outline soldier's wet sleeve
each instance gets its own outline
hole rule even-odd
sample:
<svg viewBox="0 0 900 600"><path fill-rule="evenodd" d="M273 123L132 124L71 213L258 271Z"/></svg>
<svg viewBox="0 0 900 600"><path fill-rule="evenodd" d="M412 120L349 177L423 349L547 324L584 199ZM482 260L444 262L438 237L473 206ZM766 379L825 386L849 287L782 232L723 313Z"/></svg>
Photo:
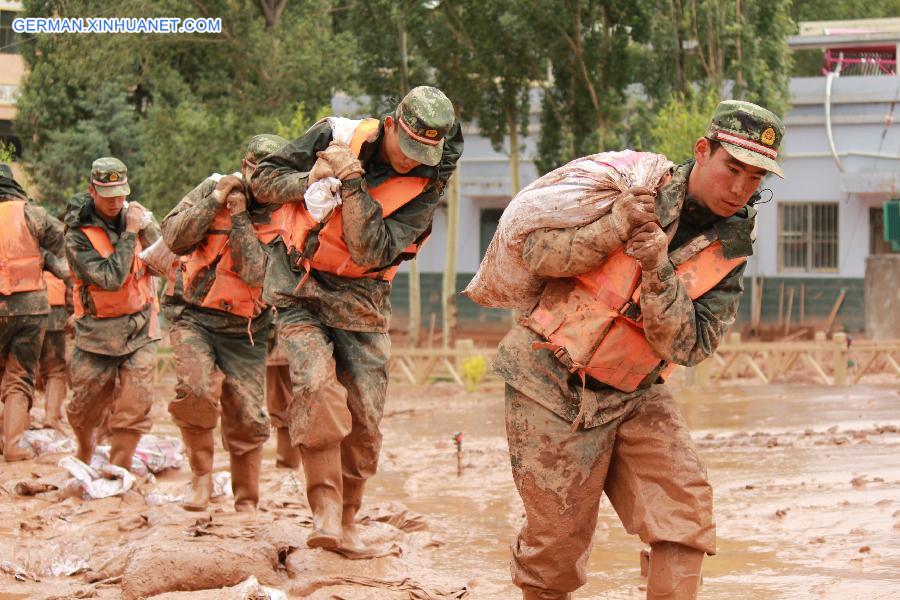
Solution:
<svg viewBox="0 0 900 600"><path fill-rule="evenodd" d="M364 177L341 182L343 237L353 261L362 266L374 269L386 267L396 263L407 247L423 238L430 230L437 205L463 151L464 143L461 127L456 122L447 134L441 160L433 170L433 181L416 197L386 218L382 217L382 206L369 195Z"/></svg>
<svg viewBox="0 0 900 600"><path fill-rule="evenodd" d="M215 183L212 179L206 179L187 194L163 219L161 228L166 246L176 254L183 255L191 253L204 238L209 227L221 207L214 197Z"/></svg>
<svg viewBox="0 0 900 600"><path fill-rule="evenodd" d="M65 244L66 254L73 276L104 290L112 291L121 287L130 272L137 239L136 234L129 232L123 232L115 245L113 254L105 258L96 251L87 237L80 229L70 227L65 236Z"/></svg>
<svg viewBox="0 0 900 600"><path fill-rule="evenodd" d="M343 182L341 194L343 199L342 211L343 237L351 257L358 265L369 268L380 268L389 266L394 263L408 246L421 238L429 229L440 197L436 186L432 185L412 200L386 218L382 217L382 205L369 195L363 177Z"/></svg>
<svg viewBox="0 0 900 600"><path fill-rule="evenodd" d="M234 271L250 286L258 287L262 286L265 275L266 255L265 245L259 240L253 227L248 213L245 211L236 215L232 215L232 227L229 238Z"/></svg>
<svg viewBox="0 0 900 600"><path fill-rule="evenodd" d="M48 214L42 207L28 203L24 210L27 225L32 234L38 240L40 247L53 255L60 257L64 256L64 227L62 222Z"/></svg>
<svg viewBox="0 0 900 600"><path fill-rule="evenodd" d="M44 261L44 270L48 271L58 278L62 280L68 285L70 285L71 279L71 275L68 264L64 257L65 256L57 256L51 253L46 250L42 250L42 254Z"/></svg>
<svg viewBox="0 0 900 600"><path fill-rule="evenodd" d="M539 277L568 277L582 274L597 268L609 254L623 245L612 225L608 214L584 226L559 229L538 229L527 236L523 245L523 259L530 272Z"/></svg>
<svg viewBox="0 0 900 600"><path fill-rule="evenodd" d="M308 174L316 160L316 152L326 149L332 139L331 127L327 121L321 120L300 137L276 152L261 160L251 179L250 187L256 200L262 204L278 204L302 201L308 186Z"/></svg>
<svg viewBox="0 0 900 600"><path fill-rule="evenodd" d="M727 329L734 322L743 288L743 275L746 263L734 268L717 286L693 302L676 274L669 261L653 272L645 272L642 278L641 307L645 334L651 346L663 359L680 365L691 366L700 362L714 353Z"/></svg>

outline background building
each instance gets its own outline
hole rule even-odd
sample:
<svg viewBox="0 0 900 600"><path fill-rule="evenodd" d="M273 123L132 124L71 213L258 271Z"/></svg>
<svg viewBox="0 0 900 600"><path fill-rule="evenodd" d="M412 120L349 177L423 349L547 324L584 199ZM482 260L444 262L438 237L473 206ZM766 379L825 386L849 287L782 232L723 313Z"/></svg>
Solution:
<svg viewBox="0 0 900 600"><path fill-rule="evenodd" d="M834 325L853 332L865 329L864 294L865 257L894 251L883 239L882 205L900 193L900 121L900 111L896 110L900 95L896 63L900 41L900 18L836 23L804 23L790 45L822 61L823 73L816 77L793 78L790 83L792 107L785 117L787 133L780 157L787 179L768 176L763 185L763 203L758 208L756 253L747 266L746 294L740 310L738 328L750 324L755 307L753 276L763 283L758 312L762 323L786 322L790 303L792 323L824 324L840 299ZM477 269L501 213L511 197L508 155L495 151L473 123L465 125L466 149L460 165L461 189L457 287L462 290ZM438 210L431 238L420 255L423 328L427 328L433 312L440 328L440 291L445 249L446 207ZM461 296L459 300L459 327L470 330L507 326L510 311L482 309ZM521 167L522 188L538 176L532 162L539 98L536 92L532 102L532 135L524 139ZM408 306L408 290L404 273L399 274L392 297L398 327L402 327ZM347 106L337 101L336 110Z"/></svg>

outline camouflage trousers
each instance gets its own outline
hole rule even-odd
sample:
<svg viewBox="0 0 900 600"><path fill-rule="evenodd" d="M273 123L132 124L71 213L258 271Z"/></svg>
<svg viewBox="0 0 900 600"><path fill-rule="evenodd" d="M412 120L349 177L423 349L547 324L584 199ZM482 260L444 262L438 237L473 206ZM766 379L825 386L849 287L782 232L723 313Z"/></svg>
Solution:
<svg viewBox="0 0 900 600"><path fill-rule="evenodd" d="M210 431L216 427L220 412L222 417L222 436L225 449L231 454L242 455L261 446L269 436L269 417L264 404L264 390L266 370L266 345L262 341L252 345L248 336L214 333L191 321L180 319L170 328L170 338L174 356L177 381L175 390L176 396L168 407L175 423L181 428Z"/></svg>
<svg viewBox="0 0 900 600"><path fill-rule="evenodd" d="M292 394L292 389L290 377L290 369L287 359L276 340L275 344L269 350L266 371L266 402L273 429L288 428L288 411Z"/></svg>
<svg viewBox="0 0 900 600"><path fill-rule="evenodd" d="M29 408L33 401L35 380L47 319L46 315L31 315L27 316L0 316L0 371L2 375L0 382L0 402L5 404L8 398L19 397L27 399Z"/></svg>
<svg viewBox="0 0 900 600"><path fill-rule="evenodd" d="M39 364L39 375L44 389L46 389L48 381L55 379L67 380L66 333L61 330L56 331L47 331L44 337Z"/></svg>
<svg viewBox="0 0 900 600"><path fill-rule="evenodd" d="M73 428L85 430L104 426L110 431L127 431L145 434L149 432L152 424L150 418L154 392L153 387L157 359L156 354L156 342L150 342L131 353L121 356L108 356L85 351L77 347L73 350L69 375L69 383L72 394L66 409L69 422Z"/></svg>
<svg viewBox="0 0 900 600"><path fill-rule="evenodd" d="M656 385L631 400L623 415L602 426L572 431L572 424L508 385L506 389L506 424L514 482L525 505L526 521L512 546L513 559L511 566L513 582L520 587L567 592L574 591L586 582L585 570L597 521L601 494L605 492L628 533L637 534L644 543L673 542L715 554L715 527L712 509L712 490L681 413L664 385Z"/></svg>
<svg viewBox="0 0 900 600"><path fill-rule="evenodd" d="M321 323L313 313L301 308L279 309L278 318L278 344L287 357L293 393L287 413L289 430L293 444L310 449L325 449L340 444L344 489L357 488L376 472L382 439L379 427L383 412L388 379L387 366L390 350L390 339L388 333L356 332L329 327Z"/></svg>

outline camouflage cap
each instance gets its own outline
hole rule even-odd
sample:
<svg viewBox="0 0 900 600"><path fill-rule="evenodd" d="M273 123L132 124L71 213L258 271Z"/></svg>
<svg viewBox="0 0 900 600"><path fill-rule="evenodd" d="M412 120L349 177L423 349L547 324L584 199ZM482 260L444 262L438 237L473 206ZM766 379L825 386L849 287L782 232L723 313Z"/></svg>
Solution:
<svg viewBox="0 0 900 600"><path fill-rule="evenodd" d="M14 177L11 168L8 164L2 163L4 164L0 164L0 177L4 177L8 179L14 179Z"/></svg>
<svg viewBox="0 0 900 600"><path fill-rule="evenodd" d="M427 86L420 86L411 90L398 105L396 112L396 120L399 124L398 135L401 149L406 156L425 165L434 166L439 163L443 152L444 137L455 122L454 106L444 93L436 88Z"/></svg>
<svg viewBox="0 0 900 600"><path fill-rule="evenodd" d="M785 132L785 125L774 113L760 106L749 102L733 100L725 100L718 105L711 120L706 137L720 142L730 155L741 162L765 169L784 179L784 172L775 160Z"/></svg>
<svg viewBox="0 0 900 600"><path fill-rule="evenodd" d="M248 143L245 157L255 163L257 163L263 158L279 150L290 142L286 139L274 134L257 134L252 137Z"/></svg>
<svg viewBox="0 0 900 600"><path fill-rule="evenodd" d="M105 197L126 196L130 194L130 188L127 181L127 168L123 162L116 158L112 157L102 157L94 161L92 165L91 174L92 183L95 189L100 196Z"/></svg>

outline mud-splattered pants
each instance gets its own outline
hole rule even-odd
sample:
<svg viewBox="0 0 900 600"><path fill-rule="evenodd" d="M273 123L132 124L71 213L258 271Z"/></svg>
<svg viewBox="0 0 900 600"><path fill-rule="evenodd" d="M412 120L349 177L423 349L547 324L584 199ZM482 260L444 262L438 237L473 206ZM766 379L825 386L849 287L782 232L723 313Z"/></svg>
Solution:
<svg viewBox="0 0 900 600"><path fill-rule="evenodd" d="M48 382L55 379L67 380L66 335L64 331L60 330L54 331L47 331L44 337L39 364L39 368L40 378L44 389L46 390L48 386Z"/></svg>
<svg viewBox="0 0 900 600"><path fill-rule="evenodd" d="M506 421L513 477L525 506L526 521L512 547L512 579L517 586L571 593L586 582L586 566L597 521L601 492L605 492L627 531L646 543L673 542L715 554L715 527L712 510L712 490L680 411L665 386L656 385L633 399L623 415L597 428L572 430L571 424L508 385L506 389Z"/></svg>
<svg viewBox="0 0 900 600"><path fill-rule="evenodd" d="M170 338L174 356L177 381L175 398L168 407L174 421L180 428L201 431L214 429L221 411L223 445L228 452L240 456L261 446L269 436L269 418L265 405L264 395L267 347L264 341L258 341L252 346L248 335L226 335L214 333L191 321L180 319L170 328Z"/></svg>
<svg viewBox="0 0 900 600"><path fill-rule="evenodd" d="M102 421L108 417L106 426L111 432L124 431L145 434L151 430L150 410L152 406L154 373L156 368L156 342L151 341L133 352L122 356L110 356L87 352L76 347L73 351L69 375L69 382L72 393L66 411L70 425L75 429L88 430L101 426Z"/></svg>
<svg viewBox="0 0 900 600"><path fill-rule="evenodd" d="M292 391L290 376L290 368L286 358L280 347L276 344L269 352L267 360L266 373L266 402L272 425L276 429L288 427L288 409L291 403Z"/></svg>
<svg viewBox="0 0 900 600"><path fill-rule="evenodd" d="M0 383L0 402L5 403L9 397L27 398L29 409L33 401L35 377L47 321L46 315L30 315L26 316L0 316L0 372L2 376Z"/></svg>
<svg viewBox="0 0 900 600"><path fill-rule="evenodd" d="M313 450L322 450L339 444L341 449L342 471L345 504L356 501L349 497L356 489L361 496L363 483L376 472L382 439L379 427L383 412L388 379L387 366L390 350L390 339L388 333L356 332L324 326L311 311L300 308L285 308L278 311L278 343L288 360L293 394L288 411L288 424L293 444Z"/></svg>

